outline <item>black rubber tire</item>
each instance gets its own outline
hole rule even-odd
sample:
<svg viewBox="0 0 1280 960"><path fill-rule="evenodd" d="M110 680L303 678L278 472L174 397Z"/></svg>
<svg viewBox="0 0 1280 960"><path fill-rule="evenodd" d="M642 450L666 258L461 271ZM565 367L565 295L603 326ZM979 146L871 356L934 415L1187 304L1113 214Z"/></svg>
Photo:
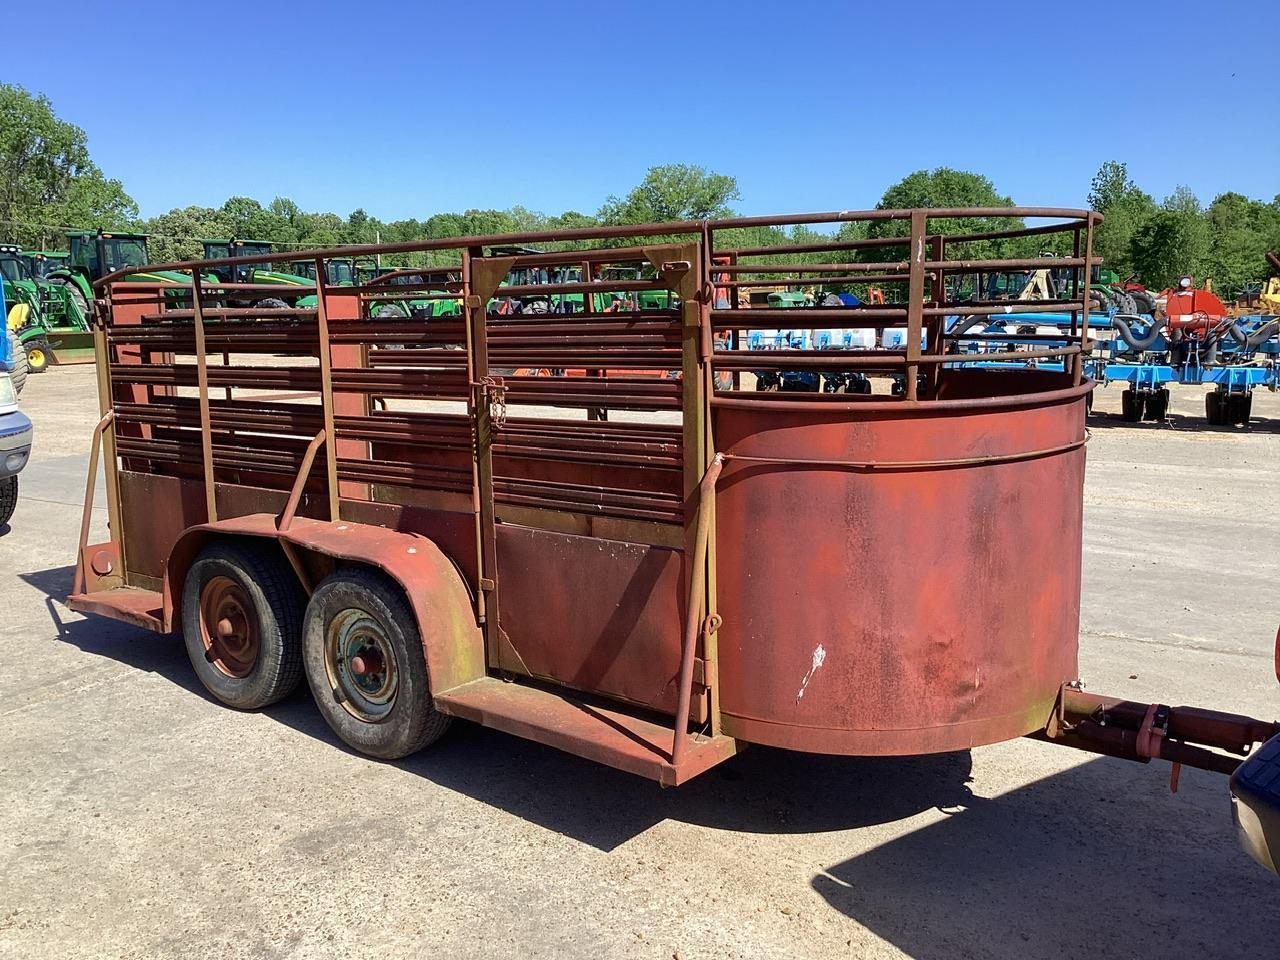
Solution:
<svg viewBox="0 0 1280 960"><path fill-rule="evenodd" d="M12 517L15 511L18 499L18 476L13 476L0 481L0 526L6 525Z"/></svg>
<svg viewBox="0 0 1280 960"><path fill-rule="evenodd" d="M236 709L253 710L278 702L296 689L302 677L302 621L306 598L291 568L266 550L255 546L225 541L206 546L189 569L184 583L182 601L182 622L185 646L197 676L206 689L221 702ZM252 606L259 633L259 654L251 672L242 678L232 677L207 660L205 647L201 637L201 590L214 575L228 577L238 584Z"/></svg>
<svg viewBox="0 0 1280 960"><path fill-rule="evenodd" d="M1139 393L1130 389L1125 389L1122 394L1122 419L1127 422L1137 422L1142 419L1144 407L1143 399Z"/></svg>
<svg viewBox="0 0 1280 960"><path fill-rule="evenodd" d="M285 309L290 306L282 299L275 297L268 297L254 304L255 308L262 309Z"/></svg>
<svg viewBox="0 0 1280 960"><path fill-rule="evenodd" d="M1105 312L1110 308L1111 299L1106 291L1096 288L1091 288L1090 293L1091 304L1090 309Z"/></svg>
<svg viewBox="0 0 1280 960"><path fill-rule="evenodd" d="M321 714L337 736L358 752L378 759L393 760L409 756L440 738L448 728L452 718L436 710L432 699L420 634L413 614L399 586L377 571L361 567L345 567L333 573L316 588L307 606L304 623L303 660L308 683ZM395 656L398 684L388 715L375 722L357 717L342 704L326 669L326 630L333 618L350 609L361 610L378 622Z"/></svg>
<svg viewBox="0 0 1280 960"><path fill-rule="evenodd" d="M1131 291L1129 294L1132 298L1139 312L1143 314L1154 315L1156 303L1155 298L1149 291Z"/></svg>
<svg viewBox="0 0 1280 960"><path fill-rule="evenodd" d="M66 288L69 297L74 303L86 322L91 323L93 319L89 304L80 288L75 283L63 278L55 278L49 282L58 284Z"/></svg>
<svg viewBox="0 0 1280 960"><path fill-rule="evenodd" d="M1228 407L1228 423L1247 426L1251 417L1252 392L1231 395Z"/></svg>
<svg viewBox="0 0 1280 960"><path fill-rule="evenodd" d="M37 374L45 372L53 361L52 351L47 341L42 338L34 341L29 345L24 343L27 360L27 369L30 374Z"/></svg>
<svg viewBox="0 0 1280 960"><path fill-rule="evenodd" d="M1144 407L1144 419L1149 421L1162 422L1166 419L1169 401L1169 392L1167 388L1161 388L1147 394Z"/></svg>
<svg viewBox="0 0 1280 960"><path fill-rule="evenodd" d="M8 367L15 392L18 396L22 393L28 373L28 364L24 344L14 333L10 332L7 334L9 342L9 356Z"/></svg>
<svg viewBox="0 0 1280 960"><path fill-rule="evenodd" d="M1205 409L1207 422L1211 425L1226 425L1226 404L1224 400L1226 395L1219 391L1213 390L1205 394Z"/></svg>

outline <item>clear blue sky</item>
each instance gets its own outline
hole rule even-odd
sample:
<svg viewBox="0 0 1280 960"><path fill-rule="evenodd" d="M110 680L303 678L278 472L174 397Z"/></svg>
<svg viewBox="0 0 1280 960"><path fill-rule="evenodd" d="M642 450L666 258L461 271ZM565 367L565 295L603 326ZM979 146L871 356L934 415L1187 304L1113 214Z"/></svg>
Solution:
<svg viewBox="0 0 1280 960"><path fill-rule="evenodd" d="M944 165L983 172L1019 204L1083 204L1093 172L1107 159L1126 161L1136 181L1159 199L1185 183L1205 201L1230 188L1268 201L1280 191L1280 2L882 2L596 3L481 2L174 4L66 0L61 4L9 3L0 78L49 95L60 115L88 131L92 155L109 176L120 178L148 216L185 204L217 205L230 195L289 196L307 210L346 213L359 206L385 220L476 207L595 211L608 194L626 192L654 164L687 161L738 177L745 214L872 206L887 186L913 170Z"/></svg>

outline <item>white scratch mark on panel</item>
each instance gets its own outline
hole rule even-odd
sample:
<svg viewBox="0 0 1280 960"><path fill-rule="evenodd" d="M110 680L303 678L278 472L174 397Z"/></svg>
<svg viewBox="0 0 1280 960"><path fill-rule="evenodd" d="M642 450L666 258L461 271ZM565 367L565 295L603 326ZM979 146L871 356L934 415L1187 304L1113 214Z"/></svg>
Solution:
<svg viewBox="0 0 1280 960"><path fill-rule="evenodd" d="M821 667L825 660L826 652L820 643L814 650L810 669L803 678L801 685L796 698L798 702L804 695L808 685L818 669Z"/></svg>

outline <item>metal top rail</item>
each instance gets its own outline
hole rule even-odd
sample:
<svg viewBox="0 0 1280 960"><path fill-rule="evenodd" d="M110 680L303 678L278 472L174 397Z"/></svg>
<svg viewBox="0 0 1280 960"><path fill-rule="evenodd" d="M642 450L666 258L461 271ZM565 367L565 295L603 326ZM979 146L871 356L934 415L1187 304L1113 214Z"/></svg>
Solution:
<svg viewBox="0 0 1280 960"><path fill-rule="evenodd" d="M900 220L908 222L921 211L903 210L834 211L785 215L621 225L441 238L381 244L347 245L291 252L290 261L344 257L401 254L441 250L523 245L530 243L615 240L623 238L693 236L735 229ZM947 236L929 235L945 244L997 238L1013 238L1093 226L1102 221L1102 214L1084 209L1040 207L962 208L930 208L922 211L927 223L928 219L1012 218L1060 220L1064 223ZM184 261L146 265L149 270L185 271L220 266L242 266L279 261L279 252L252 256ZM94 283L99 287L118 281L139 270L135 265L108 275ZM877 238L865 245L891 245L908 243L908 236ZM839 248L839 241L832 237L833 248ZM791 252L784 245L775 252Z"/></svg>

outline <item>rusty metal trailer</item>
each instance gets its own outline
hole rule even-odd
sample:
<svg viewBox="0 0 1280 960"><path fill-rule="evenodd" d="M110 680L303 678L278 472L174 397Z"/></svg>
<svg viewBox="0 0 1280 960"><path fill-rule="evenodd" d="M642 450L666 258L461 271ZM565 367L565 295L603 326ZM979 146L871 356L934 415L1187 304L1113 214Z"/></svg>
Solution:
<svg viewBox="0 0 1280 960"><path fill-rule="evenodd" d="M181 630L195 670L214 697L246 710L280 700L305 677L326 720L344 741L373 757L399 758L435 740L453 717L466 718L675 786L755 743L821 753L902 755L959 750L1030 734L1142 762L1154 757L1230 773L1280 726L1251 718L1093 697L1076 684L1090 291L1095 212L1058 209L939 209L846 212L584 229L311 251L318 279L302 307L230 307L265 291L201 280L225 261L175 263L189 283L101 280L95 333L102 418L96 432L71 606L159 631ZM947 316L999 314L1004 302L947 303L948 273L1050 267L1074 273L1065 297L1020 307L1072 315L1067 339L1020 346L1019 360L1050 359L1059 370L968 368L943 327ZM436 262L456 255L449 284L328 286L328 258L431 251ZM819 309L748 309L739 293L772 284L897 284L906 302ZM750 330L782 324L905 330L900 348L750 352ZM873 394L755 393L742 373L798 369L869 376L883 387ZM735 248L744 228L846 223L878 220L889 237ZM967 259L972 242L1067 235L1071 256ZM1274 814L1265 788L1238 789L1258 857L1265 860ZM490 308L502 295L580 297L581 313L504 313ZM930 222L967 217L1024 217L1027 227L943 237ZM99 449L105 461L110 540L87 542ZM462 314L388 316L376 306L462 298ZM645 308L598 313L595 294L648 292ZM633 264L633 279L598 279L603 264ZM519 282L536 272L562 280L534 285ZM509 371L556 370L559 376L497 375Z"/></svg>

